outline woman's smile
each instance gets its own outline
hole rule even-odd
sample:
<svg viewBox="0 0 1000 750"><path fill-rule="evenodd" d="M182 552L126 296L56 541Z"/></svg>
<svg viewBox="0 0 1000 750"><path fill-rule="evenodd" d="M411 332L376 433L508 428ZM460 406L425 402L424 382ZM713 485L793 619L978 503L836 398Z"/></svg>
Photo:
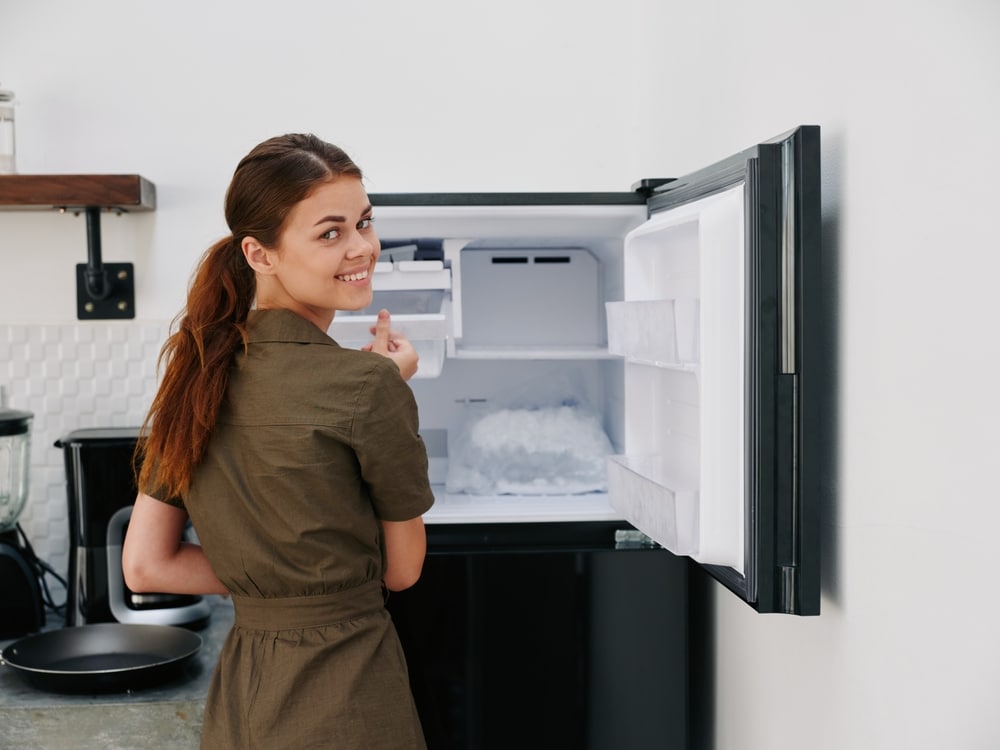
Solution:
<svg viewBox="0 0 1000 750"><path fill-rule="evenodd" d="M363 270L346 273L335 277L337 279L344 282L357 282L366 281L369 277L369 268L364 268Z"/></svg>

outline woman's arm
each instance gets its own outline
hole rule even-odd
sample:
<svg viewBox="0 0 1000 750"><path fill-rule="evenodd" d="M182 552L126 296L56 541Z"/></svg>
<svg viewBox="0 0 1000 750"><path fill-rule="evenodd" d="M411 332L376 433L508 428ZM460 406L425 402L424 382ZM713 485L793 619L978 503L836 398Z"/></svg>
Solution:
<svg viewBox="0 0 1000 750"><path fill-rule="evenodd" d="M422 516L407 521L399 522L382 521L387 560L383 580L386 588L392 591L400 591L410 587L416 583L420 576L426 552L426 536Z"/></svg>
<svg viewBox="0 0 1000 750"><path fill-rule="evenodd" d="M226 589L214 574L200 545L182 541L182 537L188 517L184 510L140 493L136 499L128 525L123 550L122 566L127 586L134 592L155 592L185 594L229 594Z"/></svg>
<svg viewBox="0 0 1000 750"><path fill-rule="evenodd" d="M422 517L400 522L381 521L386 552L386 567L383 578L386 588L392 591L399 591L410 587L416 583L420 576L426 552L426 536ZM419 357L414 347L402 333L391 330L391 319L387 310L381 309L378 315L376 325L370 329L375 341L362 347L363 350L382 354L396 363L404 380L409 380L417 371Z"/></svg>

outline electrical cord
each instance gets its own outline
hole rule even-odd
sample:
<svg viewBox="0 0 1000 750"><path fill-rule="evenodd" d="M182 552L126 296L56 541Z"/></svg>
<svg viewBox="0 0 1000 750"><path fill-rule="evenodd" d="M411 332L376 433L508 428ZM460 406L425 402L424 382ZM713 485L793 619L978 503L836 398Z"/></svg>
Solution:
<svg viewBox="0 0 1000 750"><path fill-rule="evenodd" d="M67 600L60 604L55 602L50 590L47 576L51 576L68 591L67 581L61 576L45 561L38 557L28 539L21 525L17 523L16 528L21 542L27 553L28 561L38 580L43 604L48 611L60 616L65 616Z"/></svg>

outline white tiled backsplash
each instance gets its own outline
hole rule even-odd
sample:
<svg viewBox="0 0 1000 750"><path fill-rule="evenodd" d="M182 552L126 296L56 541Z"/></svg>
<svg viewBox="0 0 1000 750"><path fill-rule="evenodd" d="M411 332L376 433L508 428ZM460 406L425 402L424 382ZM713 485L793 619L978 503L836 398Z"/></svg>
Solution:
<svg viewBox="0 0 1000 750"><path fill-rule="evenodd" d="M169 323L115 321L74 323L62 325L0 325L0 384L7 393L7 407L33 413L29 499L19 521L37 555L65 577L68 563L68 506L63 451L54 445L59 438L79 428L140 426L152 399L157 382L157 358L168 331Z"/></svg>

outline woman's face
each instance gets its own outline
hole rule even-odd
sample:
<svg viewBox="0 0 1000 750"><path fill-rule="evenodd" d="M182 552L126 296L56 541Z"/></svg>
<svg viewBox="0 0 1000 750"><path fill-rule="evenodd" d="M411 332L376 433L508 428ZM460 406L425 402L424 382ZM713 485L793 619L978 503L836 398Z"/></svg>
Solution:
<svg viewBox="0 0 1000 750"><path fill-rule="evenodd" d="M332 321L336 310L356 310L368 306L372 299L372 276L380 251L380 244L372 223L372 206L359 178L343 176L319 186L289 212L276 248L266 251L271 271L262 277L258 272L257 306L261 308L287 307L326 331Z"/></svg>

